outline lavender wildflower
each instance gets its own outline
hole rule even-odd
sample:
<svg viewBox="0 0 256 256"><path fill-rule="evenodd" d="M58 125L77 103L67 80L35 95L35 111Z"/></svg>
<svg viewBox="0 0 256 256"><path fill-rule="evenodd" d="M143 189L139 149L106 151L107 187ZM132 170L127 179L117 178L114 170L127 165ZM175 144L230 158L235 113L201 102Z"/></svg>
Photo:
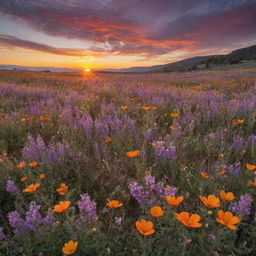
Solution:
<svg viewBox="0 0 256 256"><path fill-rule="evenodd" d="M175 160L176 156L176 147L171 144L167 147L165 146L165 142L163 141L154 141L155 149L156 160L159 161L171 160Z"/></svg>
<svg viewBox="0 0 256 256"><path fill-rule="evenodd" d="M9 180L8 179L6 187L6 191L12 194L16 194L14 193L18 192L18 189L14 182L15 181Z"/></svg>
<svg viewBox="0 0 256 256"><path fill-rule="evenodd" d="M129 185L130 194L140 203L143 204L143 203L147 203L149 200L149 192L144 190L143 186L139 184L139 183L135 181L136 182L131 182Z"/></svg>
<svg viewBox="0 0 256 256"><path fill-rule="evenodd" d="M248 137L248 144L251 145L255 144L256 142L256 135L252 135Z"/></svg>
<svg viewBox="0 0 256 256"><path fill-rule="evenodd" d="M244 146L244 141L241 137L237 137L231 145L231 148L235 150L242 150Z"/></svg>
<svg viewBox="0 0 256 256"><path fill-rule="evenodd" d="M161 183L156 183L155 181L155 177L149 174L144 177L144 178L146 182L146 184L149 188L157 193L160 197L164 196L164 189Z"/></svg>
<svg viewBox="0 0 256 256"><path fill-rule="evenodd" d="M232 202L229 207L229 210L235 213L243 216L247 216L250 215L252 204L252 199L250 195L249 194L245 194L240 196L240 200L237 202Z"/></svg>
<svg viewBox="0 0 256 256"><path fill-rule="evenodd" d="M5 234L3 232L3 227L0 227L0 241L4 240L5 238Z"/></svg>
<svg viewBox="0 0 256 256"><path fill-rule="evenodd" d="M39 223L40 225L43 221L43 220L42 216L39 211L41 207L40 205L36 204L36 202L31 202L29 206L29 210L26 212L25 223L27 228L32 231L36 231L38 226Z"/></svg>
<svg viewBox="0 0 256 256"><path fill-rule="evenodd" d="M254 218L252 222L255 224L256 224L256 212Z"/></svg>
<svg viewBox="0 0 256 256"><path fill-rule="evenodd" d="M19 211L13 211L9 213L8 214L8 218L10 226L14 228L14 233L17 235L22 235L25 230L26 229L24 220L23 220L18 212Z"/></svg>
<svg viewBox="0 0 256 256"><path fill-rule="evenodd" d="M78 205L80 212L81 216L81 220L85 222L86 220L95 219L97 214L96 213L96 204L95 202L91 200L90 196L87 194L80 194L81 200L78 201Z"/></svg>
<svg viewBox="0 0 256 256"><path fill-rule="evenodd" d="M146 184L149 188L153 190L155 187L155 177L149 174L144 177Z"/></svg>
<svg viewBox="0 0 256 256"><path fill-rule="evenodd" d="M122 224L122 217L115 217L114 220L116 225L121 226Z"/></svg>
<svg viewBox="0 0 256 256"><path fill-rule="evenodd" d="M216 236L213 234L209 234L208 239L210 241L212 241L216 239Z"/></svg>
<svg viewBox="0 0 256 256"><path fill-rule="evenodd" d="M57 143L49 143L47 146L40 135L39 134L35 140L30 134L28 137L28 141L24 148L22 150L22 154L24 159L26 159L30 161L41 161L43 164L48 165L54 164L60 162L65 153L67 152L69 148L67 143L63 144L59 142Z"/></svg>
<svg viewBox="0 0 256 256"><path fill-rule="evenodd" d="M176 192L177 192L177 188L173 186L168 186L165 188L164 195L167 196L175 196Z"/></svg>
<svg viewBox="0 0 256 256"><path fill-rule="evenodd" d="M152 142L154 137L153 129L152 128L148 128L150 129L146 129L148 130L146 131L144 137L145 135L145 141L148 143Z"/></svg>
<svg viewBox="0 0 256 256"><path fill-rule="evenodd" d="M241 166L240 162L238 162L230 165L226 165L224 169L227 171L225 172L227 172L234 175L240 175L241 173L240 164Z"/></svg>
<svg viewBox="0 0 256 256"><path fill-rule="evenodd" d="M54 215L52 210L49 210L47 214L43 220L43 225L48 226L53 226L55 222L55 220Z"/></svg>

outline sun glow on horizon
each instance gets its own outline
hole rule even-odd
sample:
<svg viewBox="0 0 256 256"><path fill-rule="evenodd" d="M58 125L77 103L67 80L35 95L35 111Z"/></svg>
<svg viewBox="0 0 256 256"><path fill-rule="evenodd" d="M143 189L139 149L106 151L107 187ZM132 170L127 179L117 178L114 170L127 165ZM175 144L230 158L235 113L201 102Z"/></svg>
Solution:
<svg viewBox="0 0 256 256"><path fill-rule="evenodd" d="M85 72L91 72L91 69L89 68L84 69Z"/></svg>

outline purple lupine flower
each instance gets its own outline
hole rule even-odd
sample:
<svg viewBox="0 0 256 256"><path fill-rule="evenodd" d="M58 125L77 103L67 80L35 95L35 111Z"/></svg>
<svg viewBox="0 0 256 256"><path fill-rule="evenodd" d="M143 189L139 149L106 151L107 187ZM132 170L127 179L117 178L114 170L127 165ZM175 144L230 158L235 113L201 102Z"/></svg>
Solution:
<svg viewBox="0 0 256 256"><path fill-rule="evenodd" d="M252 222L255 224L256 224L256 212L254 218Z"/></svg>
<svg viewBox="0 0 256 256"><path fill-rule="evenodd" d="M164 196L164 189L161 183L156 183L155 178L155 177L150 174L149 174L144 177L146 184L146 186L157 193L157 195L161 197Z"/></svg>
<svg viewBox="0 0 256 256"><path fill-rule="evenodd" d="M208 240L211 241L215 240L216 238L217 237L213 234L209 234L208 236Z"/></svg>
<svg viewBox="0 0 256 256"><path fill-rule="evenodd" d="M145 141L148 143L152 142L154 138L154 135L153 130L154 129L150 128L148 129L147 129L144 135L145 137Z"/></svg>
<svg viewBox="0 0 256 256"><path fill-rule="evenodd" d="M139 183L135 181L136 182L131 182L129 185L130 194L140 203L142 204L150 202L149 201L149 192L144 190L143 186L139 184Z"/></svg>
<svg viewBox="0 0 256 256"><path fill-rule="evenodd" d="M38 203L32 201L29 206L29 208L25 215L25 220L22 219L19 212L17 211L10 212L8 215L8 218L10 226L14 228L14 233L17 235L21 235L28 231L36 232L41 231L41 229L52 227L55 221L52 211L48 213L45 217L44 219L42 215L41 216L40 210L41 206L37 204Z"/></svg>
<svg viewBox="0 0 256 256"><path fill-rule="evenodd" d="M98 119L94 121L94 124L96 131L100 133L103 137L109 136L110 130L108 124L102 121L103 120L98 120Z"/></svg>
<svg viewBox="0 0 256 256"><path fill-rule="evenodd" d="M14 232L16 235L20 235L23 234L26 229L25 222L21 217L18 211L16 210L17 211L13 211L7 214L9 215L7 215L9 222L10 226L14 228Z"/></svg>
<svg viewBox="0 0 256 256"><path fill-rule="evenodd" d="M193 132L193 131L195 128L195 120L192 119L189 123L188 128L189 126L189 131L192 132Z"/></svg>
<svg viewBox="0 0 256 256"><path fill-rule="evenodd" d="M241 173L240 164L241 166L240 162L235 163L230 165L227 165L224 167L225 171L231 174L236 175L240 175Z"/></svg>
<svg viewBox="0 0 256 256"><path fill-rule="evenodd" d="M57 143L49 143L47 146L40 135L39 134L35 140L30 134L28 137L28 141L24 148L22 150L22 154L23 158L28 160L31 161L41 161L43 164L48 165L54 164L60 162L66 151L69 151L69 147L67 143L63 144L59 142Z"/></svg>
<svg viewBox="0 0 256 256"><path fill-rule="evenodd" d="M0 227L0 241L4 240L5 238L5 234L3 232L3 227Z"/></svg>
<svg viewBox="0 0 256 256"><path fill-rule="evenodd" d="M93 120L91 116L89 115L85 115L83 116L77 120L75 122L75 126L80 127L81 127L84 132L86 135L90 135L92 133L93 127L94 123L93 125Z"/></svg>
<svg viewBox="0 0 256 256"><path fill-rule="evenodd" d="M151 189L153 190L155 187L155 177L150 174L149 174L144 177L146 185Z"/></svg>
<svg viewBox="0 0 256 256"><path fill-rule="evenodd" d="M229 210L235 213L243 216L247 216L250 215L251 210L252 206L252 199L250 195L249 194L245 194L240 196L240 200L237 202L232 202L229 207Z"/></svg>
<svg viewBox="0 0 256 256"><path fill-rule="evenodd" d="M88 194L80 194L81 200L78 201L78 205L80 212L82 222L83 221L91 220L95 219L97 215L96 210L96 202L93 201Z"/></svg>
<svg viewBox="0 0 256 256"><path fill-rule="evenodd" d="M121 226L122 224L122 217L115 217L114 220L116 225Z"/></svg>
<svg viewBox="0 0 256 256"><path fill-rule="evenodd" d="M248 141L247 139L249 145L251 145L256 144L256 135L252 135L248 137Z"/></svg>
<svg viewBox="0 0 256 256"><path fill-rule="evenodd" d="M168 144L170 145L166 147L165 142L163 141L155 141L153 142L155 145L155 150L156 160L158 161L171 160L175 160L176 156L176 147L171 144Z"/></svg>
<svg viewBox="0 0 256 256"><path fill-rule="evenodd" d="M53 226L55 222L55 218L52 210L49 210L47 214L43 220L43 225L48 226Z"/></svg>
<svg viewBox="0 0 256 256"><path fill-rule="evenodd" d="M10 180L8 180L6 186L6 191L12 194L16 194L14 193L18 192L18 188L15 184L14 181Z"/></svg>
<svg viewBox="0 0 256 256"><path fill-rule="evenodd" d="M173 186L168 186L165 188L164 195L167 196L175 196L176 192L177 192L177 188Z"/></svg>
<svg viewBox="0 0 256 256"><path fill-rule="evenodd" d="M29 206L29 210L26 213L25 220L25 224L27 228L28 229L32 231L36 231L39 224L41 224L43 222L43 218L41 214L40 215L40 210L41 206L37 204L38 203L32 201Z"/></svg>
<svg viewBox="0 0 256 256"><path fill-rule="evenodd" d="M100 160L101 158L101 157L103 150L100 144L96 142L95 141L94 148L94 155L97 160Z"/></svg>
<svg viewBox="0 0 256 256"><path fill-rule="evenodd" d="M231 148L235 150L242 150L244 147L244 141L241 137L237 137L231 145Z"/></svg>

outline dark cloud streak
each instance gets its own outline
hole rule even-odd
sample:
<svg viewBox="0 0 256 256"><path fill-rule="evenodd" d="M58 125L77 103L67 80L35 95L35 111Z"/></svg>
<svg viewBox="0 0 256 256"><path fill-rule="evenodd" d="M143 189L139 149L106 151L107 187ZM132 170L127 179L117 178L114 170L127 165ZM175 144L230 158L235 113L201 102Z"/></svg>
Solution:
<svg viewBox="0 0 256 256"><path fill-rule="evenodd" d="M44 44L36 43L31 41L25 40L20 39L16 37L5 35L0 35L0 45L2 45L12 47L16 47L43 52L51 54L60 55L64 55L78 57L82 57L95 55L95 53L90 52L92 53L87 54L83 49L73 49L61 48L57 48ZM96 55L98 54L97 52Z"/></svg>

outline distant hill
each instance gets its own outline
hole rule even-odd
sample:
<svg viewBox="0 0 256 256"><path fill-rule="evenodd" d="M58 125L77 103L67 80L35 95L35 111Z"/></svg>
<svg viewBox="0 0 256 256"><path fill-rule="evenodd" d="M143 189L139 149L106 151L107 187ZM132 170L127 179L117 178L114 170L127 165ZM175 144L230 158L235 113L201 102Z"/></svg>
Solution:
<svg viewBox="0 0 256 256"><path fill-rule="evenodd" d="M22 70L35 71L52 72L73 72L82 71L78 69L64 68L46 67L35 67L27 66L9 65L0 65L0 69L11 70Z"/></svg>
<svg viewBox="0 0 256 256"><path fill-rule="evenodd" d="M111 72L132 72L136 73L147 72L163 72L178 71L182 71L192 69L193 66L199 64L210 57L212 56L196 56L198 57L194 57L175 62L167 64L153 66L147 67L135 67L120 69L105 69L102 71Z"/></svg>
<svg viewBox="0 0 256 256"><path fill-rule="evenodd" d="M218 55L212 56L207 59L200 64L205 64L205 68L209 68L214 66L223 65L231 65L241 63L245 61L247 61L256 60L256 45L253 46L245 48L243 48L233 51L229 54L223 55Z"/></svg>
<svg viewBox="0 0 256 256"><path fill-rule="evenodd" d="M248 47L239 49L231 52L231 53L224 55L198 56L190 58L175 62L162 65L158 65L147 67L135 67L119 69L94 69L94 71L103 72L115 72L136 73L159 72L180 72L198 70L202 70L215 69L219 66L221 68L224 66L230 66L241 63L241 67L243 63L256 61L256 45ZM42 67L31 67L11 65L0 65L0 69L6 69L11 70L15 69L22 70L40 71L49 72L76 72L82 70L76 69L64 68ZM256 67L256 65L254 63L253 65Z"/></svg>
<svg viewBox="0 0 256 256"><path fill-rule="evenodd" d="M116 70L112 70L112 72L170 72L174 71L175 72L179 72L197 70L205 70L218 67L216 66L231 65L252 61L256 61L256 45L248 47L239 49L231 52L231 53L224 55L199 56L163 65L154 66L148 67L138 67L123 69Z"/></svg>

